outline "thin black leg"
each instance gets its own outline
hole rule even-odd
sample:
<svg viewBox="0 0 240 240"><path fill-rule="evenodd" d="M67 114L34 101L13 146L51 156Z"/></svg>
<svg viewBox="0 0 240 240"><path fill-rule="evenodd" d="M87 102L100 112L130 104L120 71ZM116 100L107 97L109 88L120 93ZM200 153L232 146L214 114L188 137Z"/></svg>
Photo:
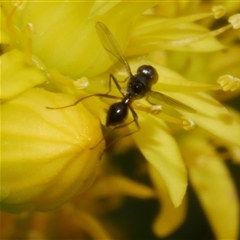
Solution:
<svg viewBox="0 0 240 240"><path fill-rule="evenodd" d="M140 128L138 121L138 116L137 114L132 107L129 107L130 110L132 114L133 118L133 120L127 123L123 124L120 125L113 128L108 132L107 132L101 140L95 146L90 149L92 149L96 148L108 135L117 129L123 128L135 122L137 129L134 131L130 132L126 134L121 135L117 138L115 139L106 146L102 154L101 155L101 160L102 156L107 149L120 138L123 138L132 135L132 134L137 132L141 129Z"/></svg>
<svg viewBox="0 0 240 240"><path fill-rule="evenodd" d="M51 107L45 107L48 109L61 109L75 106L82 101L88 98L93 97L102 97L114 99L121 99L123 98L111 95L106 94L102 94L98 93L100 94L94 94L81 98L72 104L60 107L55 108Z"/></svg>
<svg viewBox="0 0 240 240"><path fill-rule="evenodd" d="M109 82L108 91L104 94L108 95L112 88L112 84L111 86L112 80L115 84L115 85L119 91L122 95L123 97L126 96L122 93L121 88L121 87L118 82L118 81L113 74L110 74L109 77ZM125 78L124 83L126 80Z"/></svg>

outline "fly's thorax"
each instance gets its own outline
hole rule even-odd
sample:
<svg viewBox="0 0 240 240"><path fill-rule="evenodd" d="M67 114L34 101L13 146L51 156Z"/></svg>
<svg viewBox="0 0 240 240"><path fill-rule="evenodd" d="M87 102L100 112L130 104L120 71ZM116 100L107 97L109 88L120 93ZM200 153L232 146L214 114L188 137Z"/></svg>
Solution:
<svg viewBox="0 0 240 240"><path fill-rule="evenodd" d="M148 88L147 80L143 78L145 77L143 76L139 77L135 76L130 79L130 80L127 87L127 95L128 95L135 99L139 99L144 97L150 90L149 86Z"/></svg>

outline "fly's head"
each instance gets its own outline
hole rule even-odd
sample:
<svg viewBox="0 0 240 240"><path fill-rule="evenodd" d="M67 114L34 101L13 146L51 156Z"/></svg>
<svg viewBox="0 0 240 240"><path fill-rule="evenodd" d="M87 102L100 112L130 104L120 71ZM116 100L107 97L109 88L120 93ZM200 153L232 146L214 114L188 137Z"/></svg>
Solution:
<svg viewBox="0 0 240 240"><path fill-rule="evenodd" d="M143 65L139 67L137 71L137 75L143 77L144 77L146 86L150 89L151 89L152 85L156 83L158 80L158 74L155 68L149 65Z"/></svg>

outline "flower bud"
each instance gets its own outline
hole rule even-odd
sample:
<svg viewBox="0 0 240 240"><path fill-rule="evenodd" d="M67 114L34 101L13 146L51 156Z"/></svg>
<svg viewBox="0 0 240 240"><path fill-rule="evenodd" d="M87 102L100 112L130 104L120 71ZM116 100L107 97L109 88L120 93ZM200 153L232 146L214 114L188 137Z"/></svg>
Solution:
<svg viewBox="0 0 240 240"><path fill-rule="evenodd" d="M56 109L50 110L45 107L60 107L74 102L73 98L65 94L50 93L42 89L31 89L13 100L5 103L2 106L1 175L1 209L5 211L14 212L19 212L29 210L45 211L53 209L62 204L70 198L86 190L93 182L99 162L99 158L103 151L104 143L98 144L102 137L99 121L80 103L76 106L62 109Z"/></svg>

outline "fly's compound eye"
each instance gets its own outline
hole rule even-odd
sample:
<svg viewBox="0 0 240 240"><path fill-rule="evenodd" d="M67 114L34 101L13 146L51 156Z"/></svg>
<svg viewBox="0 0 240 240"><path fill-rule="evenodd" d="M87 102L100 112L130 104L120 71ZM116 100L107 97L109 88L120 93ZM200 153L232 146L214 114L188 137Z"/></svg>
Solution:
<svg viewBox="0 0 240 240"><path fill-rule="evenodd" d="M155 84L158 80L158 76L157 72L154 67L153 67L149 65L143 65L139 67L137 71L138 74L142 74L146 76L150 81L151 79L152 84Z"/></svg>

